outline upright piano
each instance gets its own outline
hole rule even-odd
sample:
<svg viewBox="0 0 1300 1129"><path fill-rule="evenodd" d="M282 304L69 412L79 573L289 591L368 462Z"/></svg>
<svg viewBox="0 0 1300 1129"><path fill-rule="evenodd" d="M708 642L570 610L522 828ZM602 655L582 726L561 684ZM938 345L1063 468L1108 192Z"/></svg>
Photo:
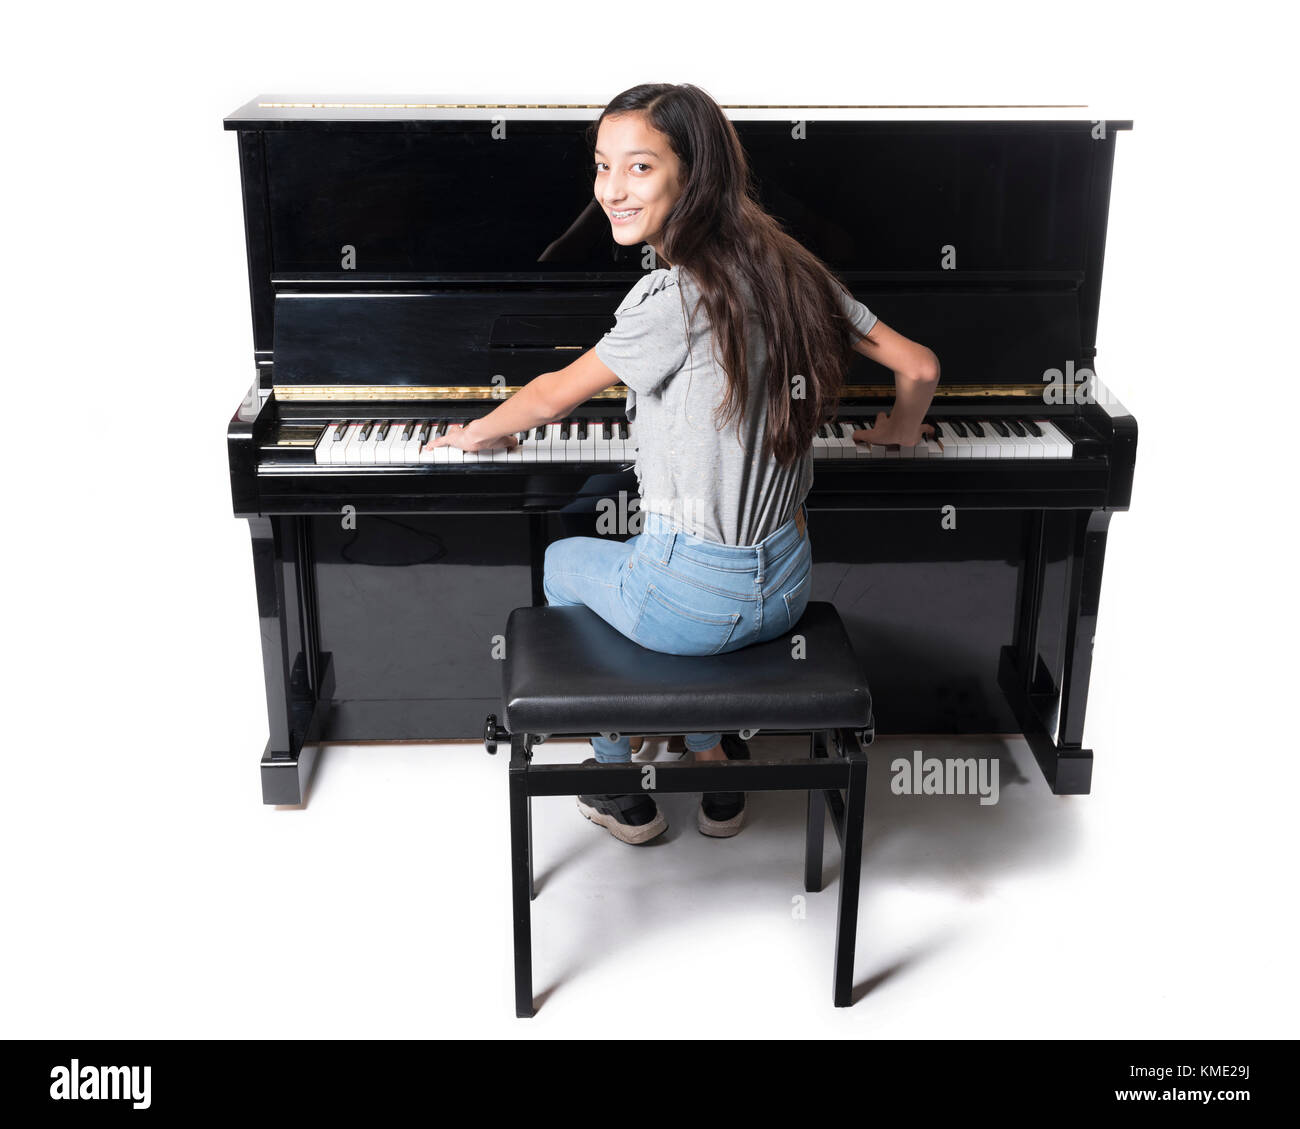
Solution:
<svg viewBox="0 0 1300 1129"><path fill-rule="evenodd" d="M227 429L234 514L250 523L270 734L260 762L264 803L301 804L315 753L324 742L477 739L499 702L502 633L511 608L542 603L544 548L563 537L636 532L635 434L620 385L526 435L515 450L468 454L448 446L424 451L426 437L483 414L538 374L562 368L613 326L616 305L652 262L647 248L617 246L593 194L589 129L600 107L402 104L263 95L224 119L239 143L256 377ZM893 402L892 373L856 354L838 412L818 434L809 509L814 599L834 602L864 660L880 734L1023 734L1054 793L1088 793L1093 759L1082 735L1109 519L1130 504L1137 423L1097 378L1096 337L1115 138L1132 123L1048 115L1002 120L986 111L904 121L865 109L727 108L748 153L763 204L887 324L936 351L943 373L930 416L940 438L909 451L854 443L849 434Z"/></svg>

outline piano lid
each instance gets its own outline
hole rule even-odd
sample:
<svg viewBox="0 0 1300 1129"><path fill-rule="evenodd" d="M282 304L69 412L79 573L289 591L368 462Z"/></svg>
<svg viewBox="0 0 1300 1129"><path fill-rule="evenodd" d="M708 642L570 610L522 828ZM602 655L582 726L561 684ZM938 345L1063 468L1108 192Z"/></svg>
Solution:
<svg viewBox="0 0 1300 1129"><path fill-rule="evenodd" d="M398 95L304 95L264 94L249 101L225 118L225 128L296 128L299 123L323 124L332 122L383 127L385 123L399 123L398 128L425 121L489 121L502 119L504 110L512 117L542 117L587 121L596 119L604 103L526 103L460 102L439 97ZM1106 120L1112 129L1131 129L1131 121L1103 112L1103 108L1081 104L1002 104L862 105L784 104L750 105L725 104L721 106L732 120L801 120L964 121L1053 121Z"/></svg>
<svg viewBox="0 0 1300 1129"><path fill-rule="evenodd" d="M620 248L594 199L586 131L600 107L385 107L342 99L297 99L345 106L249 104L226 120L238 132L257 359L275 365L275 384L374 381L447 386L483 369L485 356L515 385L514 359L536 376L537 349L594 343L593 332L643 271L641 248ZM1050 368L1093 357L1115 136L1129 121L1094 122L1078 109L1040 110L1029 120L1009 120L1005 108L930 109L939 119L889 118L878 108L729 109L751 161L764 205L887 323L936 348L946 380L1023 383L1025 371L1051 353ZM528 317L572 318L572 342L512 342ZM392 354L385 369L348 348L348 340L377 341L367 318L396 334L370 355ZM293 295L337 298L338 341L330 341L318 307L294 302ZM422 294L436 330L409 322ZM441 346L436 366L417 350ZM520 169L528 169L526 195L520 194Z"/></svg>

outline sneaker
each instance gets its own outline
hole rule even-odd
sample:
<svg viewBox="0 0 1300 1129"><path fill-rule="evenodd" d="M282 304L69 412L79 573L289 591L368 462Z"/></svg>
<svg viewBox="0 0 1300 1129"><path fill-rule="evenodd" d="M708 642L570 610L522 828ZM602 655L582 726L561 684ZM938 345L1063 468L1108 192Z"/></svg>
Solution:
<svg viewBox="0 0 1300 1129"><path fill-rule="evenodd" d="M745 792L712 792L702 794L697 820L698 830L708 837L731 837L738 833L744 823L745 807ZM734 734L723 734L721 740L724 753L728 760L746 761L750 759L747 743Z"/></svg>
<svg viewBox="0 0 1300 1129"><path fill-rule="evenodd" d="M584 817L607 830L616 838L628 844L639 845L650 841L667 829L668 823L652 797L644 793L627 794L593 794L577 796L577 807ZM595 758L588 758L582 764L598 764Z"/></svg>

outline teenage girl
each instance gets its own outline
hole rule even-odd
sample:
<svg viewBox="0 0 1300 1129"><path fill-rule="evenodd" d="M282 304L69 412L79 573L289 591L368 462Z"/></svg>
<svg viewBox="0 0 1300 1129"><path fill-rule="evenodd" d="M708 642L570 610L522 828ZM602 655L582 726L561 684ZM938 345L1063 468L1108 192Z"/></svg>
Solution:
<svg viewBox="0 0 1300 1129"><path fill-rule="evenodd" d="M428 446L454 445L470 452L516 445L515 434L564 418L599 392L621 382L627 389L627 416L635 425L642 532L626 541L575 536L552 543L545 552L544 589L549 604L588 606L623 634L651 650L684 655L715 655L788 634L804 612L811 591L811 551L803 502L813 482L813 434L836 413L852 349L894 371L896 396L894 408L852 435L856 441L912 447L933 430L922 423L940 374L932 351L890 329L845 290L821 261L783 231L751 194L747 161L734 127L714 100L694 85L647 84L624 91L607 106L592 127L594 194L619 245L649 245L661 266L642 277L618 307L615 327L570 366L535 378L489 414L434 439ZM580 812L626 843L648 843L668 827L652 795L579 795ZM720 838L737 833L744 819L744 793L707 793L696 819L702 833ZM745 744L731 734L685 734L686 746L698 761L747 757ZM630 738L594 738L595 760L609 763L630 761Z"/></svg>

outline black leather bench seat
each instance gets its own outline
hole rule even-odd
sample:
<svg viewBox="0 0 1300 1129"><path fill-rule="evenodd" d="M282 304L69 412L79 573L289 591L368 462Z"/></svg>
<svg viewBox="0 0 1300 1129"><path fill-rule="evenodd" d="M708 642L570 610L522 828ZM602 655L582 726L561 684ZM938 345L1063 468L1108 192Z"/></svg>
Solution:
<svg viewBox="0 0 1300 1129"><path fill-rule="evenodd" d="M868 684L834 604L813 601L790 634L726 654L702 657L669 655L642 648L582 605L514 608L507 621L503 682L504 728L510 733L556 734L729 732L747 730L800 732L836 728L863 729L874 725Z"/></svg>

